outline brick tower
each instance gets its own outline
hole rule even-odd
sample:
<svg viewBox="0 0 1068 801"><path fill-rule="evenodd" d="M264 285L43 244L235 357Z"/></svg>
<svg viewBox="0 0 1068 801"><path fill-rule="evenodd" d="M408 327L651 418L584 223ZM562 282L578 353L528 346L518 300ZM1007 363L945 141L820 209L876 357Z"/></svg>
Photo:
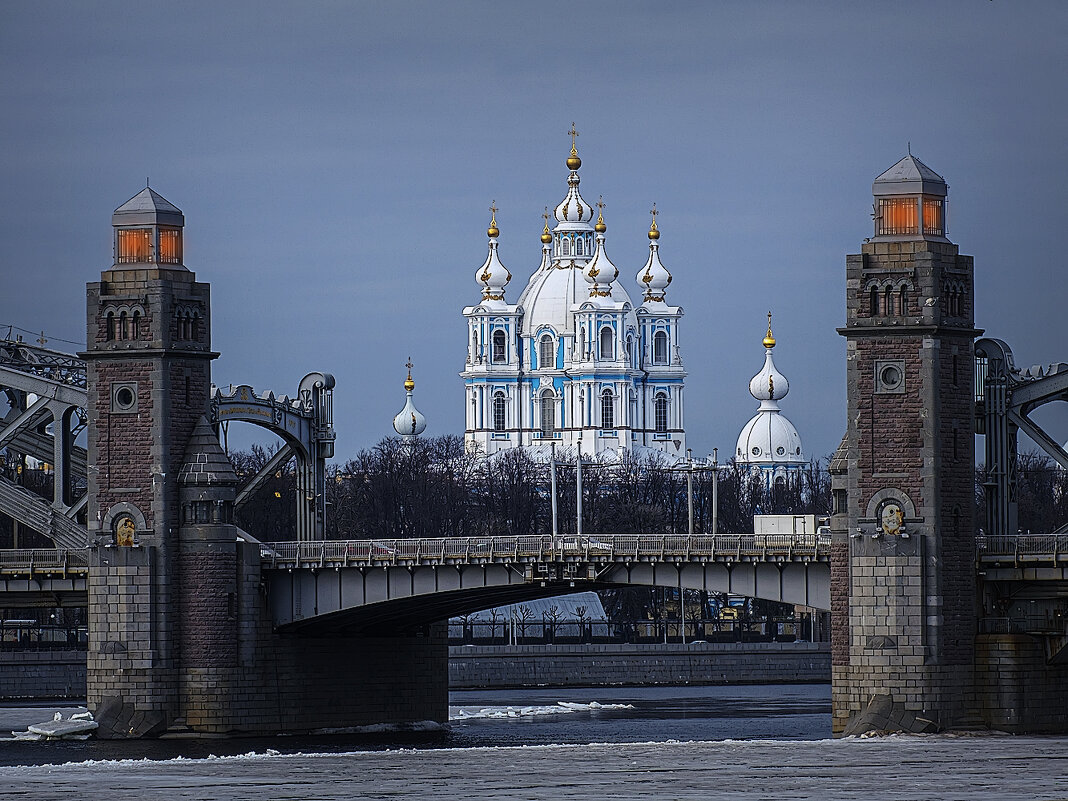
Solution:
<svg viewBox="0 0 1068 801"><path fill-rule="evenodd" d="M188 441L208 403L211 353L209 287L183 265L183 212L148 187L114 211L114 265L87 287L88 435L88 523L92 551L89 594L88 704L97 714L103 736L139 736L161 732L178 716L179 612L178 581L179 477Z"/></svg>
<svg viewBox="0 0 1068 801"><path fill-rule="evenodd" d="M964 725L974 720L973 669L975 627L973 353L973 261L945 237L946 181L910 153L873 182L875 235L864 243L860 254L847 256L846 325L838 331L847 339L848 429L837 457L835 558L832 568L833 646L833 725L836 733L856 733L873 729L920 731Z"/></svg>

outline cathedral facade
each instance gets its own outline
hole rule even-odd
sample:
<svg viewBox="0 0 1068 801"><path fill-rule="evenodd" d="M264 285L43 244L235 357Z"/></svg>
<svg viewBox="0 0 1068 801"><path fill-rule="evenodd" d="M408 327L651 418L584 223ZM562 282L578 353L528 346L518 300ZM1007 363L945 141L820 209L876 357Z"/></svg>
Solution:
<svg viewBox="0 0 1068 801"><path fill-rule="evenodd" d="M659 257L659 233L654 205L648 258L636 277L644 295L636 307L606 252L606 226L600 201L597 212L580 194L579 159L572 130L572 148L568 160L567 196L553 209L554 227L550 231L548 211L541 238L541 261L513 305L505 299L511 275L500 259L495 207L488 231L488 255L475 274L482 300L462 310L468 324L467 358L463 372L466 400L466 442L469 449L489 455L511 448L557 445L609 459L625 451L655 450L673 458L686 453L683 409L685 372L679 351L678 326L684 310L667 302L665 292L672 279Z"/></svg>

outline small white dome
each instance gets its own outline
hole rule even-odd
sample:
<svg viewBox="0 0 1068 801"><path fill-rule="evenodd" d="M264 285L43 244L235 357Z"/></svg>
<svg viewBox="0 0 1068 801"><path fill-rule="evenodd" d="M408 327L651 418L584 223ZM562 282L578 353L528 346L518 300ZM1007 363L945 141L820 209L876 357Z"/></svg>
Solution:
<svg viewBox="0 0 1068 801"><path fill-rule="evenodd" d="M764 368L750 380L749 391L754 398L761 401L778 401L787 395L789 391L789 381L776 368L774 364L771 349L767 347Z"/></svg>
<svg viewBox="0 0 1068 801"><path fill-rule="evenodd" d="M494 236L489 241L489 249L487 257L483 264L475 273L476 282L482 287L483 299L489 301L503 301L505 287L511 279L511 274L499 259L497 252L497 240Z"/></svg>
<svg viewBox="0 0 1068 801"><path fill-rule="evenodd" d="M583 199L579 191L580 178L577 172L572 171L568 178L569 189L563 201L554 208L554 216L558 223L557 230L564 228L579 227L588 230L589 224L593 219L594 213L593 207Z"/></svg>
<svg viewBox="0 0 1068 801"><path fill-rule="evenodd" d="M636 277L637 282L645 288L643 301L663 302L666 288L671 282L672 278L671 274L661 262L658 252L658 245L656 241L651 241L649 258Z"/></svg>
<svg viewBox="0 0 1068 801"><path fill-rule="evenodd" d="M597 244L595 255L584 270L583 275L586 281L590 286L590 296L592 300L611 298L611 285L617 280L619 273L618 269L611 261L605 252L605 237L604 233L598 233L596 238Z"/></svg>
<svg viewBox="0 0 1068 801"><path fill-rule="evenodd" d="M416 409L413 400L413 392L415 384L411 376L411 369L412 365L410 359L407 364L408 374L404 384L406 392L406 400L405 405L399 413L394 417L393 424L394 429L404 440L409 441L413 440L426 429L426 420L423 414Z"/></svg>

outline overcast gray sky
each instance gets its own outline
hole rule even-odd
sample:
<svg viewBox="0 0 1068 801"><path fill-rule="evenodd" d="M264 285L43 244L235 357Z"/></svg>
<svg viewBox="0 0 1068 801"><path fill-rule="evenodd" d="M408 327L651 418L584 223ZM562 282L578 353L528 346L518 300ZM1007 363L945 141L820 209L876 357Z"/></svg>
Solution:
<svg viewBox="0 0 1068 801"><path fill-rule="evenodd" d="M792 385L783 405L811 456L832 452L845 428L844 342L834 331L844 318L844 260L871 232L871 181L911 149L950 183L949 237L976 260L977 325L1012 344L1019 364L1068 360L1068 339L1063 335L1068 161L1068 4L1062 2L730 3L366 3L306 1L298 3L6 2L0 8L0 324L46 331L57 348L84 341L84 285L111 264L110 212L142 188L145 180L186 214L186 265L212 284L216 381L292 393L303 374L320 369L336 375L337 456L345 458L392 432L390 419L403 404L404 363L410 353L428 435L462 431L465 323L460 310L480 297L472 276L484 258L489 204L497 201L501 257L514 276L506 297L513 303L540 258L541 211L565 195L569 124L577 123L585 198L604 196L608 251L635 298L634 276L647 257L648 209L658 203L662 259L674 276L667 299L683 305L682 353L687 369L686 428L695 453L731 452L739 430L756 409L747 382L761 367L765 313L775 312L776 362Z"/></svg>

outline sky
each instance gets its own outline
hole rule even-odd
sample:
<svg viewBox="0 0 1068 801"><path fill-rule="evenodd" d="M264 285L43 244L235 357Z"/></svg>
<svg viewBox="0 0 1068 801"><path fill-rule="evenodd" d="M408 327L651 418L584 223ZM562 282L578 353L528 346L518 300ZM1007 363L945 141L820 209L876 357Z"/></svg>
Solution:
<svg viewBox="0 0 1068 801"><path fill-rule="evenodd" d="M791 2L626 3L304 2L5 2L0 13L0 324L45 333L51 347L74 351L85 341L84 286L112 264L110 214L146 183L185 212L185 264L212 285L214 381L292 394L306 372L334 374L337 454L342 461L392 433L391 418L404 404L405 361L413 359L416 404L428 419L427 436L463 432L466 325L461 310L481 297L473 276L485 257L490 203L496 201L502 260L514 276L505 298L513 303L540 260L541 212L566 194L568 128L577 125L584 198L604 197L608 250L633 298L640 297L634 277L648 255L649 208L657 203L661 258L674 277L667 300L684 306L680 346L686 369L686 430L695 455L732 452L739 431L758 406L746 388L762 364L766 313L773 311L777 367L791 382L782 409L799 430L808 456L830 455L846 427L844 312L844 261L871 233L871 181L911 150L949 183L948 236L975 259L977 326L1012 345L1018 366L1068 360L1068 342L1059 327L1065 306L1064 214L1068 208L1068 4L1061 2L899 2L891 4ZM1045 409L1035 416L1068 439L1068 416ZM231 432L231 445L271 439L263 431Z"/></svg>

